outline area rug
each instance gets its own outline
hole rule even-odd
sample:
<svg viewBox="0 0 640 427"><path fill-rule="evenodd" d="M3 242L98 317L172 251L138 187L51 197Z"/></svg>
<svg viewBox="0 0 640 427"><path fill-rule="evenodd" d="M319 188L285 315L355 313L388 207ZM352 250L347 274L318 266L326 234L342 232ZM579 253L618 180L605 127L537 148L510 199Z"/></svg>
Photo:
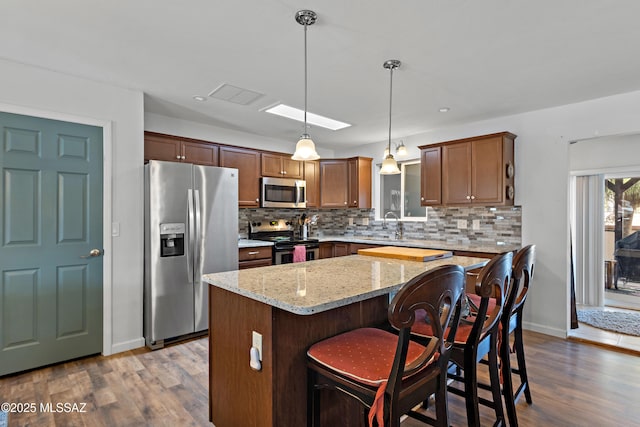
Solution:
<svg viewBox="0 0 640 427"><path fill-rule="evenodd" d="M598 328L625 334L629 335L640 336L640 313L635 313L597 310L591 309L577 310L579 321Z"/></svg>

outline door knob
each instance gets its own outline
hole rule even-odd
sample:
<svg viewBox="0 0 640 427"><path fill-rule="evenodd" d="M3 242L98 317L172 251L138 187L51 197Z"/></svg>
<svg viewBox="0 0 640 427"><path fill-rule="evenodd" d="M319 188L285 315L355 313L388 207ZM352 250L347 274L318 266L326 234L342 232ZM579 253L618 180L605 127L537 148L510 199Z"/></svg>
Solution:
<svg viewBox="0 0 640 427"><path fill-rule="evenodd" d="M80 258L87 259L85 258L97 257L101 255L102 255L102 250L98 249L92 249L89 253L88 255L80 256Z"/></svg>

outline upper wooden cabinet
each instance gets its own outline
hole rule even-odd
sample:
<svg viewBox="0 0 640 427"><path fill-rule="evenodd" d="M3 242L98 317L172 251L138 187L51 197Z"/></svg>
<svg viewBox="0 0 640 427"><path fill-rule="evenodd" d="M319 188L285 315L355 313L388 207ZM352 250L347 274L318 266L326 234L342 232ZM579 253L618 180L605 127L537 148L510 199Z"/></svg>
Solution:
<svg viewBox="0 0 640 427"><path fill-rule="evenodd" d="M434 206L442 204L441 169L441 159L442 147L436 147L421 148L421 206Z"/></svg>
<svg viewBox="0 0 640 427"><path fill-rule="evenodd" d="M348 176L348 160L336 159L334 160L320 160L321 198L321 207L326 208L348 208Z"/></svg>
<svg viewBox="0 0 640 427"><path fill-rule="evenodd" d="M371 182L372 158L357 157L349 159L320 160L320 177L321 207L326 208L343 208L347 207L362 208L371 208Z"/></svg>
<svg viewBox="0 0 640 427"><path fill-rule="evenodd" d="M372 158L357 157L348 160L349 186L348 195L349 207L356 208L371 208L372 190Z"/></svg>
<svg viewBox="0 0 640 427"><path fill-rule="evenodd" d="M260 177L261 153L255 150L226 146L220 146L220 166L238 169L239 173L238 189L239 195L239 207L259 207L260 203L260 196L259 192L260 186Z"/></svg>
<svg viewBox="0 0 640 427"><path fill-rule="evenodd" d="M306 182L306 195L307 207L320 207L320 165L318 161L304 161L304 179Z"/></svg>
<svg viewBox="0 0 640 427"><path fill-rule="evenodd" d="M303 179L303 162L292 160L290 156L271 153L262 153L261 160L261 166L262 176L277 177L285 177L295 179Z"/></svg>
<svg viewBox="0 0 640 427"><path fill-rule="evenodd" d="M514 142L516 135L506 132L498 133L419 147L421 149L422 205L443 205L447 206L474 205L514 205ZM439 173L441 178L441 199L438 203L437 185Z"/></svg>
<svg viewBox="0 0 640 427"><path fill-rule="evenodd" d="M178 162L186 162L196 164L214 166L218 166L218 158L219 150L218 145L204 141L200 141L188 138L183 138L150 132L145 132L144 158L145 162L152 160L160 160Z"/></svg>

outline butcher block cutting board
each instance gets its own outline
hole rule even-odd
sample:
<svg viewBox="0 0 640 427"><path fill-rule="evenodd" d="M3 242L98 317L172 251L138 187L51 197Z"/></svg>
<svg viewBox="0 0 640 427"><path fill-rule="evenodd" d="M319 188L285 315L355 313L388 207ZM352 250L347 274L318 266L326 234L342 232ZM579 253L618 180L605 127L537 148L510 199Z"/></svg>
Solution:
<svg viewBox="0 0 640 427"><path fill-rule="evenodd" d="M452 252L450 251L427 249L411 248L391 246L384 246L375 248L363 249L358 250L358 254L372 256L398 259L424 262L442 258L447 258L452 256Z"/></svg>

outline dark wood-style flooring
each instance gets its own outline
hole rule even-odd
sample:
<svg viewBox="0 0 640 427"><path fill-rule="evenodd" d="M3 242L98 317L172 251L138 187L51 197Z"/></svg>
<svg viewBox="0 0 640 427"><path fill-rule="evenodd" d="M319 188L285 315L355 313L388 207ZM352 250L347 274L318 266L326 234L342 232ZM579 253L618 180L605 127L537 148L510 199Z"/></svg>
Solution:
<svg viewBox="0 0 640 427"><path fill-rule="evenodd" d="M35 403L39 410L32 413L9 414L9 426L211 426L208 420L208 339L200 338L152 352L143 348L107 357L98 356L86 358L24 373L0 378L0 402ZM584 343L565 340L525 331L526 354L534 404L530 406L522 400L517 405L520 426L631 426L640 424L640 407L637 403L640 390L640 359L636 356ZM85 404L84 413L53 413L39 411L40 404L52 403ZM464 401L450 394L451 425L465 426ZM482 425L492 425L492 411L481 407ZM415 427L424 425L408 418L402 426Z"/></svg>

